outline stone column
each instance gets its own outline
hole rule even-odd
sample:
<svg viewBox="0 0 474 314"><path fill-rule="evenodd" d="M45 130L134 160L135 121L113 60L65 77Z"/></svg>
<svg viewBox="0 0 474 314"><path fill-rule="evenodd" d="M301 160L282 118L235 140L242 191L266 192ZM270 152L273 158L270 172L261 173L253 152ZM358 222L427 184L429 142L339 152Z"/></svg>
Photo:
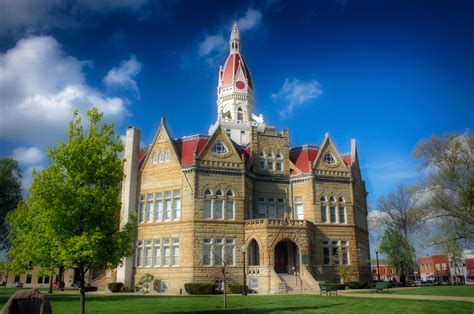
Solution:
<svg viewBox="0 0 474 314"><path fill-rule="evenodd" d="M137 210L138 188L138 169L140 142L140 130L132 127L129 127L126 132L124 152L124 171L125 177L122 184L121 202L122 204L120 226L121 228L130 221L130 214ZM132 288L133 280L133 273L134 259L133 255L123 259L123 265L117 268L117 275L116 282L122 282L126 286Z"/></svg>

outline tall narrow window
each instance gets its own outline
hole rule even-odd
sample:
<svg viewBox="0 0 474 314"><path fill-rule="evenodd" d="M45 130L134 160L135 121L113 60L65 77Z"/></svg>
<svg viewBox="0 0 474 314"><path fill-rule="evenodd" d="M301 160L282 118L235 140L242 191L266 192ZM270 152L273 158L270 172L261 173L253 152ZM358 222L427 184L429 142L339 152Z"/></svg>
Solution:
<svg viewBox="0 0 474 314"><path fill-rule="evenodd" d="M321 205L321 217L322 223L327 223L327 206L325 205Z"/></svg>
<svg viewBox="0 0 474 314"><path fill-rule="evenodd" d="M155 220L158 221L162 221L163 219L163 202L162 197L163 193L159 192L161 193L155 193Z"/></svg>
<svg viewBox="0 0 474 314"><path fill-rule="evenodd" d="M153 164L157 164L158 162L158 153L156 152L154 152L152 158L152 162Z"/></svg>
<svg viewBox="0 0 474 314"><path fill-rule="evenodd" d="M259 155L259 168L260 170L264 170L265 168L265 154L264 152L260 152Z"/></svg>
<svg viewBox="0 0 474 314"><path fill-rule="evenodd" d="M243 114L242 109L240 106L237 111L237 119L238 121L242 121L243 119Z"/></svg>
<svg viewBox="0 0 474 314"><path fill-rule="evenodd" d="M210 199L211 195L211 191L208 189L207 188L204 192L204 198L205 196L204 203L204 217L205 219L209 219L213 217L211 215L212 209L212 200Z"/></svg>
<svg viewBox="0 0 474 314"><path fill-rule="evenodd" d="M234 240L227 239L226 241L225 252L225 257L226 265L234 265Z"/></svg>
<svg viewBox="0 0 474 314"><path fill-rule="evenodd" d="M171 218L171 209L172 205L171 192L170 193L169 191L164 193L165 199L165 204L164 208L165 212L165 220L170 220Z"/></svg>
<svg viewBox="0 0 474 314"><path fill-rule="evenodd" d="M180 252L179 243L179 239L175 239L172 239L172 265L175 265L173 266L179 265Z"/></svg>
<svg viewBox="0 0 474 314"><path fill-rule="evenodd" d="M137 267L141 267L142 265L142 259L143 243L142 241L138 241L137 243L136 252L136 265Z"/></svg>
<svg viewBox="0 0 474 314"><path fill-rule="evenodd" d="M341 197L339 197L338 202L339 202L338 207L339 219L339 223L346 223L346 211L344 201L345 200Z"/></svg>
<svg viewBox="0 0 474 314"><path fill-rule="evenodd" d="M159 239L155 240L154 241L154 258L153 265L156 266L161 266L161 240Z"/></svg>
<svg viewBox="0 0 474 314"><path fill-rule="evenodd" d="M178 190L173 192L173 220L179 220L181 215L181 204L180 191Z"/></svg>
<svg viewBox="0 0 474 314"><path fill-rule="evenodd" d="M295 218L299 220L303 220L304 219L303 208L303 199L300 195L299 197L295 197Z"/></svg>
<svg viewBox="0 0 474 314"><path fill-rule="evenodd" d="M146 195L146 200L147 198L146 205L146 221L148 222L152 222L154 218L154 194L151 193Z"/></svg>
<svg viewBox="0 0 474 314"><path fill-rule="evenodd" d="M170 258L171 254L170 241L169 239L164 239L163 241L162 239L163 247L163 266L169 266L170 264Z"/></svg>
<svg viewBox="0 0 474 314"><path fill-rule="evenodd" d="M165 153L165 154L164 158L165 162L169 162L170 160L170 152L168 149Z"/></svg>
<svg viewBox="0 0 474 314"><path fill-rule="evenodd" d="M226 212L225 219L230 220L234 219L234 200L226 200Z"/></svg>
<svg viewBox="0 0 474 314"><path fill-rule="evenodd" d="M223 257L222 253L223 247L223 239L215 239L213 249L214 265L222 265L223 261Z"/></svg>
<svg viewBox="0 0 474 314"><path fill-rule="evenodd" d="M348 265L349 263L348 243L347 241L340 241L341 261L342 264L344 265Z"/></svg>
<svg viewBox="0 0 474 314"><path fill-rule="evenodd" d="M277 218L281 219L284 218L285 208L285 199L283 198L278 198L277 201L277 207L276 214Z"/></svg>
<svg viewBox="0 0 474 314"><path fill-rule="evenodd" d="M276 218L276 210L275 199L273 198L268 198L267 208L268 210L268 217L273 219Z"/></svg>
<svg viewBox="0 0 474 314"><path fill-rule="evenodd" d="M145 240L144 243L144 266L148 267L152 265L152 241L150 240Z"/></svg>
<svg viewBox="0 0 474 314"><path fill-rule="evenodd" d="M259 198L258 201L258 218L265 218L266 216L266 207L265 198Z"/></svg>
<svg viewBox="0 0 474 314"><path fill-rule="evenodd" d="M159 163L163 163L164 161L164 152L161 151L159 154Z"/></svg>
<svg viewBox="0 0 474 314"><path fill-rule="evenodd" d="M337 222L336 219L336 210L335 206L331 205L330 208L330 221L331 223L335 223Z"/></svg>
<svg viewBox="0 0 474 314"><path fill-rule="evenodd" d="M141 223L144 221L145 203L145 197L144 195L140 195L140 201L138 211L138 222Z"/></svg>
<svg viewBox="0 0 474 314"><path fill-rule="evenodd" d="M223 217L223 201L220 199L216 199L218 200L214 200L214 219L222 219Z"/></svg>
<svg viewBox="0 0 474 314"><path fill-rule="evenodd" d="M323 255L324 261L323 259L324 265L331 265L330 247L329 242L330 241L323 241Z"/></svg>
<svg viewBox="0 0 474 314"><path fill-rule="evenodd" d="M211 249L211 240L209 239L204 239L203 242L203 265L211 265L211 258L212 254Z"/></svg>

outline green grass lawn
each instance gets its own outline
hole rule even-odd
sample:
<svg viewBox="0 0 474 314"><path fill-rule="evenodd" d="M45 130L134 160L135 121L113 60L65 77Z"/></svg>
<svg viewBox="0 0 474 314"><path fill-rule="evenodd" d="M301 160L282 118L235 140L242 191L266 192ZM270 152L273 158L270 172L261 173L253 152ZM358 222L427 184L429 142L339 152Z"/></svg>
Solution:
<svg viewBox="0 0 474 314"><path fill-rule="evenodd" d="M314 312L335 313L436 313L472 313L474 309L474 304L466 302L440 301L420 301L416 300L355 298L336 296L327 297L323 296L303 295L257 296L255 295L245 296L228 296L228 308L225 313L299 313L303 312L310 313ZM190 313L194 312L209 313L223 312L222 296L145 296L141 295L133 296L117 295L108 296L87 295L86 313L138 313L142 314L155 313ZM52 303L53 313L79 313L79 297L76 291L48 295L46 291L42 291ZM14 289L0 289L0 301L3 305L14 291Z"/></svg>
<svg viewBox="0 0 474 314"><path fill-rule="evenodd" d="M474 297L474 286L425 286L423 287L418 287L413 289L403 290L392 289L389 291L395 294L412 295L425 295L448 296L455 296Z"/></svg>

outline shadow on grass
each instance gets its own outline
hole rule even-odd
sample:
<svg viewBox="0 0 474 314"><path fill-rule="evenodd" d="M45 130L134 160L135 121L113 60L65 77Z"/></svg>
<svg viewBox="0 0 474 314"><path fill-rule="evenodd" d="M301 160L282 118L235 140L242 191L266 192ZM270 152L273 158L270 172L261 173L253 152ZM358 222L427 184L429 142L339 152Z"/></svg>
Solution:
<svg viewBox="0 0 474 314"><path fill-rule="evenodd" d="M302 306L280 307L271 309L265 308L256 308L248 307L250 308L244 307L240 308L214 309L194 310L188 311L181 311L159 312L164 314L179 313L219 313L223 312L228 313L248 313L252 314L263 313L279 313L284 311L287 312L293 312L298 313L304 311L313 311L326 309L332 307L338 306L344 304L330 304L332 305L310 306Z"/></svg>

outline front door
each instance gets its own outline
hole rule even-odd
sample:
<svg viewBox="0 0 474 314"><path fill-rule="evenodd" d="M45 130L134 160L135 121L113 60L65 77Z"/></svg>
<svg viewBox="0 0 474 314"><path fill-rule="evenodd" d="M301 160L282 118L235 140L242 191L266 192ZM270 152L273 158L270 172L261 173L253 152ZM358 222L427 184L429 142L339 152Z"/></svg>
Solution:
<svg viewBox="0 0 474 314"><path fill-rule="evenodd" d="M275 255L274 260L275 258L275 264L274 266L275 272L280 273L287 273L288 271L288 255L287 242L281 242L276 245L275 250Z"/></svg>

